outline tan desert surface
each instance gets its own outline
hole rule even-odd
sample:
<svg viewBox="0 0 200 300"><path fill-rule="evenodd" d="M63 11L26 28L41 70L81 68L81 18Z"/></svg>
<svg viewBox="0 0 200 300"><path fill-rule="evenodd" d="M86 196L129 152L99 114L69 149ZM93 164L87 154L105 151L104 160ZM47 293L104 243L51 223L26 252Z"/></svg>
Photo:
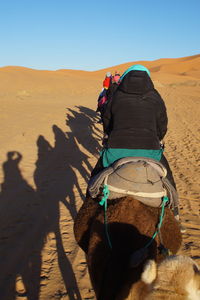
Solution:
<svg viewBox="0 0 200 300"><path fill-rule="evenodd" d="M75 216L83 201L90 173L98 158L98 154L101 149L102 125L97 123L96 107L98 94L102 88L102 82L107 71L113 72L117 69L121 74L133 63L142 63L149 69L155 86L165 101L169 119L168 132L165 139L165 154L173 171L180 198L181 222L188 229L183 235L183 242L179 253L192 257L200 266L200 123L200 55L175 59L162 59L151 61L132 62L93 72L72 70L42 71L18 67L0 67L0 144L1 148L0 163L0 300L49 300L54 299L77 300L96 299L90 283L84 254L75 242L73 234L73 224Z"/></svg>

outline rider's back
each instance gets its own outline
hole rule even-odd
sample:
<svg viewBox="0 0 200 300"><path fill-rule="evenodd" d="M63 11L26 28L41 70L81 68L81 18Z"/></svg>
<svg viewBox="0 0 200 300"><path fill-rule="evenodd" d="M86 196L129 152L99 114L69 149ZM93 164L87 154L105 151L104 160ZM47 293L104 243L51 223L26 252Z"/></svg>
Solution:
<svg viewBox="0 0 200 300"><path fill-rule="evenodd" d="M145 149L160 149L160 141L164 136L167 130L167 114L165 105L160 95L154 88L153 83L147 73L142 71L130 71L124 78L118 87L109 106L104 114L104 130L109 134L108 145L109 148Z"/></svg>

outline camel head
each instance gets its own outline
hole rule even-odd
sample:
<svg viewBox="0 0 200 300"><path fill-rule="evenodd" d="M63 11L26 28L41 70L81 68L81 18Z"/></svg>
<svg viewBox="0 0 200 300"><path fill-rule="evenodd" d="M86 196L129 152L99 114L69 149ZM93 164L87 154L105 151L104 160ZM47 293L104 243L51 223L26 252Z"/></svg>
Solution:
<svg viewBox="0 0 200 300"><path fill-rule="evenodd" d="M170 299L171 300L200 300L200 269L194 260L189 257L185 256L178 255L176 256L170 256L163 261L158 265L152 260L148 260L144 268L141 279L149 287L149 291L145 299L146 300Z"/></svg>

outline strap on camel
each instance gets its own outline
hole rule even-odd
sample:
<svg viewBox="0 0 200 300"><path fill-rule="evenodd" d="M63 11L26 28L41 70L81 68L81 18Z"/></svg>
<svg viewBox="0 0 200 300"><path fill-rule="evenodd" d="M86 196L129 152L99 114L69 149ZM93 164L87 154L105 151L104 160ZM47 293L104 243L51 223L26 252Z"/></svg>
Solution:
<svg viewBox="0 0 200 300"><path fill-rule="evenodd" d="M147 257L148 253L148 249L149 247L153 242L157 235L159 235L159 238L161 238L161 234L160 230L163 222L166 204L168 201L168 197L166 196L164 196L162 200L161 215L160 213L159 222L157 228L150 240L145 246L139 249L132 253L129 263L129 265L131 268L136 267ZM160 247L163 254L168 255L169 255L169 250L166 248L161 244L162 247ZM162 244L162 241L161 242Z"/></svg>
<svg viewBox="0 0 200 300"><path fill-rule="evenodd" d="M100 202L98 203L102 206L104 206L104 219L105 231L108 242L110 249L112 249L112 245L108 230L107 215L107 200L109 196L109 189L107 184L104 184L103 192L103 196ZM160 235L160 231L163 221L164 216L165 208L166 205L169 200L167 196L165 195L162 199L161 213L159 218L159 222L157 226L157 230L154 233L150 241L142 248L136 251L137 255L138 255L137 251L145 252L145 248L146 250L152 243L158 234ZM141 250L143 249L144 251Z"/></svg>
<svg viewBox="0 0 200 300"><path fill-rule="evenodd" d="M107 185L104 184L103 192L103 196L100 202L98 203L102 206L104 206L104 219L105 231L108 242L108 244L110 248L111 249L112 249L112 245L109 234L108 230L107 215L107 200L109 196L109 192L110 193Z"/></svg>

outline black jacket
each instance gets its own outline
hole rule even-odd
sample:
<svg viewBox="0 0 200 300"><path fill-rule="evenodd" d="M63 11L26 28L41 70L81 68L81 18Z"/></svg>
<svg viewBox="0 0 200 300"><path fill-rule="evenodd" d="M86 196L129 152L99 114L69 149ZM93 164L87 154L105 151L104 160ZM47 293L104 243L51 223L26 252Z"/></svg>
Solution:
<svg viewBox="0 0 200 300"><path fill-rule="evenodd" d="M108 134L108 148L139 149L160 149L160 140L162 140L167 131L167 122L168 122L165 104L158 92L154 88L152 80L145 71L130 71L123 79L117 89L109 100L103 118L104 132Z"/></svg>

